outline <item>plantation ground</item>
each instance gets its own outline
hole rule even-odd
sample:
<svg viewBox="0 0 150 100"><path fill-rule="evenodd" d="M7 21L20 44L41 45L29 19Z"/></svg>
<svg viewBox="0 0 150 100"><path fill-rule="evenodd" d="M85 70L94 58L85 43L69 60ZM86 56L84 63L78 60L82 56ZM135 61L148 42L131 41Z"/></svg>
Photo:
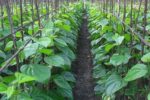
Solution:
<svg viewBox="0 0 150 100"><path fill-rule="evenodd" d="M93 0L89 1L83 0L27 0L0 0L0 100L150 100L150 44L150 5L149 0Z"/></svg>
<svg viewBox="0 0 150 100"><path fill-rule="evenodd" d="M88 31L88 18L86 13L88 12L84 11L83 13L82 20L81 28L80 28L78 40L77 45L77 57L75 63L74 61L72 68L73 66L73 71L75 75L76 79L76 83L75 87L73 91L74 95L74 99L77 100L95 100L94 89L94 82L92 76L92 69L93 67L91 50L90 41L89 36L90 38L90 33Z"/></svg>

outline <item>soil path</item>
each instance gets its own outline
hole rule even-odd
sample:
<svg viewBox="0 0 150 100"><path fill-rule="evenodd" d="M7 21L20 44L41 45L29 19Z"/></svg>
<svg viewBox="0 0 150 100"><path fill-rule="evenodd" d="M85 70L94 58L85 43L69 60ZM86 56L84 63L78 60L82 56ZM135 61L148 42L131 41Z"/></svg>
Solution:
<svg viewBox="0 0 150 100"><path fill-rule="evenodd" d="M84 13L83 16L83 20L81 28L79 33L77 49L77 58L72 65L73 71L74 75L75 73L76 80L76 84L74 89L73 90L74 100L95 100L94 92L94 88L92 76L92 58L91 53L90 40L88 38L90 34L89 35L88 28L88 19L86 13Z"/></svg>

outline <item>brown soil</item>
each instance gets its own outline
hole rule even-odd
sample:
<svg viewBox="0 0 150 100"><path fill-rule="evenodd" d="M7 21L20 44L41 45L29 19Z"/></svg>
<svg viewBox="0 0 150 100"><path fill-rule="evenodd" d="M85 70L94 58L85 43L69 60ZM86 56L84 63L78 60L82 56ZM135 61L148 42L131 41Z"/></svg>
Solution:
<svg viewBox="0 0 150 100"><path fill-rule="evenodd" d="M74 88L73 91L74 100L95 100L94 91L94 86L92 76L92 58L90 48L91 50L90 41L88 38L90 34L89 35L88 28L88 19L86 14L84 12L83 16L83 20L81 28L79 33L77 49L77 57L75 61L73 62L72 66L73 72L75 75L76 79L76 83Z"/></svg>

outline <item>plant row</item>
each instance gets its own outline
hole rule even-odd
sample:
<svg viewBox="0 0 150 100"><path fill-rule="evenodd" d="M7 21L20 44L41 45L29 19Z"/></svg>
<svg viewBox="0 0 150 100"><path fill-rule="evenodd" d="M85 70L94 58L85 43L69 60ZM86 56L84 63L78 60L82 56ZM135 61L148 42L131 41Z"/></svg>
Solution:
<svg viewBox="0 0 150 100"><path fill-rule="evenodd" d="M90 38L91 38L92 53L94 57L93 60L93 66L94 64L93 72L93 76L95 79L97 85L95 87L95 93L105 100L113 100L118 97L123 95L132 100L136 100L136 95L140 95L144 97L148 96L149 97L150 96L149 91L149 85L146 83L141 83L142 80L142 82L146 82L149 80L150 72L149 66L150 62L150 58L149 47L147 46L144 47L145 51L144 50L144 55L141 55L142 47L140 39L136 35L132 34L128 27L127 26L124 30L124 25L120 19L119 21L118 17L117 17L110 13L106 13L100 11L95 7L89 9L89 30L91 34ZM128 23L130 22L126 21L126 25L130 24ZM138 85L141 84L143 85Z"/></svg>
<svg viewBox="0 0 150 100"><path fill-rule="evenodd" d="M6 99L15 100L63 100L67 99L71 100L73 99L72 92L72 88L75 81L75 79L72 73L71 72L71 62L75 59L76 55L75 56L76 46L76 42L77 40L79 27L81 23L82 9L82 5L80 4L71 4L68 9L66 6L62 7L58 13L53 16L53 19L43 20L41 24L45 27L39 32L39 35L35 35L31 33L27 33L29 34L24 36L23 41L20 39L17 40L17 47L19 48L23 46L29 39L32 39L18 56L19 56L19 68L16 70L13 69L16 68L16 60L11 61L11 66L8 66L10 67L4 69L2 75L1 73L0 81L1 79L0 86L1 100L8 100ZM1 52L0 60L1 62L5 59L10 57L8 52L12 52L12 48L13 44L9 41L5 47L6 53L2 51Z"/></svg>

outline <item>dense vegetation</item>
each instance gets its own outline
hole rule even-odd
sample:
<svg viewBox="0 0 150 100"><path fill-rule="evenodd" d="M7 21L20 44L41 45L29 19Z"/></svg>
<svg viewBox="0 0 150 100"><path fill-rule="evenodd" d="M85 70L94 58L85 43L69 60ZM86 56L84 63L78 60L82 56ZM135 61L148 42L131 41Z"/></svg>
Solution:
<svg viewBox="0 0 150 100"><path fill-rule="evenodd" d="M85 85L90 88L94 86L93 91L96 96L91 96L93 99L89 97L88 100L144 100L150 100L150 57L150 19L149 0L122 0L124 1L116 0L91 0L92 2L86 2L83 0L76 2L77 0L60 1L42 0L30 0L20 1L16 0L12 1L8 0L4 1L0 0L1 11L0 22L0 96L0 100L74 100L74 96L78 94L83 100L86 100L83 95L89 96L92 95L88 90L87 93L82 93L78 85L84 86ZM83 40L90 40L90 44ZM79 50L81 45L83 46L83 50ZM82 59L88 59L87 64L83 64L87 61ZM90 36L85 34L90 32ZM89 65L91 60L93 65ZM91 79L90 74L92 74L93 79ZM82 87L82 91L87 90ZM91 57L89 50L92 54Z"/></svg>

